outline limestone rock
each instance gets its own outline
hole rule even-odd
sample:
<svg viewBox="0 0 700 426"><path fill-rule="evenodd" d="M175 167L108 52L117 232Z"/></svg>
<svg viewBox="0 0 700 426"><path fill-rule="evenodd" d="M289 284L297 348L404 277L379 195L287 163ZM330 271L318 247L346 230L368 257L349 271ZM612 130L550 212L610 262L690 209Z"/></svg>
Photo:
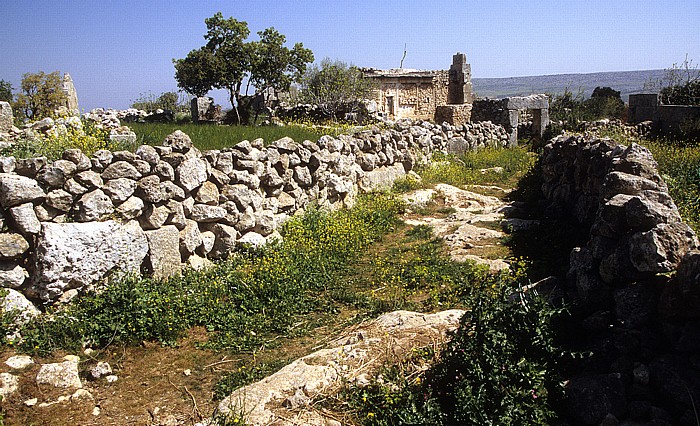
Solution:
<svg viewBox="0 0 700 426"><path fill-rule="evenodd" d="M76 219L81 222L97 221L104 216L112 214L114 211L114 206L110 198L101 189L97 189L82 196L76 204L77 214Z"/></svg>
<svg viewBox="0 0 700 426"><path fill-rule="evenodd" d="M207 181L208 176L207 171L207 163L203 160L199 158L192 158L182 162L176 169L176 183L188 191L191 191L198 187Z"/></svg>
<svg viewBox="0 0 700 426"><path fill-rule="evenodd" d="M698 242L692 230L686 224L677 222L671 224L661 223L652 230L635 234L629 240L630 259L635 268L641 272L650 272L657 273L674 271L682 258L688 251L698 247Z"/></svg>
<svg viewBox="0 0 700 426"><path fill-rule="evenodd" d="M329 348L319 350L295 361L265 379L238 389L219 403L219 413L225 416L245 411L247 423L254 425L270 424L273 420L289 417L294 409L324 392L333 391L340 388L344 382L364 373L376 371L385 361L388 344L395 351L393 355L399 357L407 355L414 348L432 341L443 341L448 331L456 329L463 311L454 310L430 314L424 314L401 311L386 314L349 336L344 336L329 344ZM329 423L319 414L313 412L303 419L302 424L324 425Z"/></svg>
<svg viewBox="0 0 700 426"><path fill-rule="evenodd" d="M34 290L39 298L45 301L55 300L62 295L64 291L74 288L79 289L102 279L112 272L138 272L142 262L148 252L148 243L145 235L138 223L133 221L121 225L111 220L103 222L69 223L43 223L37 246L35 260L37 267L34 285Z"/></svg>
<svg viewBox="0 0 700 426"><path fill-rule="evenodd" d="M105 180L117 179L120 178L127 178L135 180L141 179L142 175L133 165L128 162L124 161L118 161L111 164L106 168L102 174L102 178Z"/></svg>
<svg viewBox="0 0 700 426"><path fill-rule="evenodd" d="M138 147L135 153L139 158L147 162L152 165L158 164L160 160L160 157L156 149L149 145L143 145Z"/></svg>
<svg viewBox="0 0 700 426"><path fill-rule="evenodd" d="M219 200L219 191L216 185L211 182L205 181L199 188L195 196L195 201L201 204L217 205Z"/></svg>
<svg viewBox="0 0 700 426"><path fill-rule="evenodd" d="M163 146L170 147L172 148L173 152L184 153L190 150L192 146L192 142L189 136L180 130L176 130L176 131L167 136L163 142Z"/></svg>
<svg viewBox="0 0 700 426"><path fill-rule="evenodd" d="M255 232L246 232L242 237L238 239L237 244L254 248L259 248L267 243L267 239L262 235Z"/></svg>
<svg viewBox="0 0 700 426"><path fill-rule="evenodd" d="M80 380L78 368L79 360L72 359L59 363L45 364L41 366L36 378L36 382L40 385L45 384L64 389L71 388L75 389L82 388L82 384Z"/></svg>
<svg viewBox="0 0 700 426"><path fill-rule="evenodd" d="M11 233L0 233L0 259L13 259L18 257L25 253L29 249L29 245L22 235Z"/></svg>
<svg viewBox="0 0 700 426"><path fill-rule="evenodd" d="M73 195L70 193L61 189L56 189L49 192L46 197L46 204L51 207L62 212L69 212L73 205Z"/></svg>
<svg viewBox="0 0 700 426"><path fill-rule="evenodd" d="M183 251L189 254L194 253L197 248L202 245L202 235L199 229L197 222L187 219L185 227L180 232L180 246Z"/></svg>
<svg viewBox="0 0 700 426"><path fill-rule="evenodd" d="M109 363L101 361L92 367L89 371L90 377L95 380L108 375L111 375L113 371Z"/></svg>
<svg viewBox="0 0 700 426"><path fill-rule="evenodd" d="M35 180L22 176L12 174L0 173L0 205L5 209L26 203L38 200L42 200L46 195Z"/></svg>
<svg viewBox="0 0 700 426"><path fill-rule="evenodd" d="M102 190L109 196L113 203L118 204L122 203L129 199L135 192L137 184L134 180L126 178L118 178L107 181L102 187Z"/></svg>
<svg viewBox="0 0 700 426"><path fill-rule="evenodd" d="M171 213L169 208L164 205L156 205L148 204L139 220L143 228L147 230L153 230L161 228L167 221Z"/></svg>
<svg viewBox="0 0 700 426"><path fill-rule="evenodd" d="M190 215L191 219L201 223L208 222L216 222L221 220L225 218L228 212L223 207L203 204L195 204L192 208Z"/></svg>
<svg viewBox="0 0 700 426"><path fill-rule="evenodd" d="M4 400L14 393L19 389L19 377L8 373L0 373L0 397Z"/></svg>
<svg viewBox="0 0 700 426"><path fill-rule="evenodd" d="M34 360L30 356L26 355L16 355L12 356L5 361L5 364L12 369L17 370L22 370L34 364Z"/></svg>
<svg viewBox="0 0 700 426"><path fill-rule="evenodd" d="M136 218L142 214L145 207L144 202L139 198L132 196L116 208L116 212L118 216L126 220L130 220Z"/></svg>
<svg viewBox="0 0 700 426"><path fill-rule="evenodd" d="M237 237L237 233L236 229L230 226L218 223L217 223L207 228L215 235L215 240L211 251L208 253L210 258L217 259L226 259L233 249L234 249ZM205 237L203 232L203 238Z"/></svg>
<svg viewBox="0 0 700 426"><path fill-rule="evenodd" d="M38 233L41 229L41 225L37 217L32 203L28 203L10 208L9 211L17 230L24 235L33 235Z"/></svg>
<svg viewBox="0 0 700 426"><path fill-rule="evenodd" d="M13 262L0 261L0 287L11 288L16 289L20 288L28 276L28 272L25 269Z"/></svg>
<svg viewBox="0 0 700 426"><path fill-rule="evenodd" d="M12 313L17 315L15 322L17 324L22 324L39 315L40 311L21 293L13 289L7 289L8 293L0 303L0 310L4 313Z"/></svg>
<svg viewBox="0 0 700 426"><path fill-rule="evenodd" d="M151 272L155 278L165 278L179 273L182 268L180 250L180 235L178 229L172 225L168 225L159 229L147 231L145 231L149 247L149 256Z"/></svg>
<svg viewBox="0 0 700 426"><path fill-rule="evenodd" d="M73 162L76 166L76 171L80 172L88 170L92 167L92 163L89 157L83 153L80 149L75 148L73 149L68 149L63 152L62 157L65 161L66 160Z"/></svg>

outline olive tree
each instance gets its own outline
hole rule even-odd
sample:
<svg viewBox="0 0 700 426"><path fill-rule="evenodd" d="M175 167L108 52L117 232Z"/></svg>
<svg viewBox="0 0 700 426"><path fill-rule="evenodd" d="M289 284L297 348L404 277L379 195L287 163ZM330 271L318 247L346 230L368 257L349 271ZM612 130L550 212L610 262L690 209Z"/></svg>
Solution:
<svg viewBox="0 0 700 426"><path fill-rule="evenodd" d="M365 77L360 69L341 61L324 58L319 65L314 65L307 70L302 80L300 95L301 101L318 105L329 117L336 117L339 111L357 108L361 101L372 98L376 85L372 79Z"/></svg>
<svg viewBox="0 0 700 426"><path fill-rule="evenodd" d="M204 96L210 89L226 89L229 93L229 99L235 112L237 123L247 125L249 117L249 107L253 98L269 90L286 91L292 82L300 79L308 63L313 62L313 53L299 42L291 49L285 46L286 38L272 27L258 33L259 41L247 41L250 31L246 22L237 20L232 17L225 19L219 11L213 17L205 19L207 31L204 37L207 42L203 47L190 51L186 57L174 61L176 71L175 76L179 87L196 96ZM248 97L250 88L255 88L253 97ZM243 83L247 79L245 91L242 91Z"/></svg>
<svg viewBox="0 0 700 426"><path fill-rule="evenodd" d="M21 83L20 92L17 97L14 107L18 116L34 121L46 117L51 117L60 106L64 105L67 100L67 95L62 89L62 84L63 80L59 72L56 71L48 74L43 72L24 74Z"/></svg>

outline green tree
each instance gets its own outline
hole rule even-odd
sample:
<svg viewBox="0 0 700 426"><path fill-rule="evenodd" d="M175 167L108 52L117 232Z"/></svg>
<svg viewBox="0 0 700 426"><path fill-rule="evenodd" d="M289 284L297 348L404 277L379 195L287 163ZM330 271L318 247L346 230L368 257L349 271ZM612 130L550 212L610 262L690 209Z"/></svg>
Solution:
<svg viewBox="0 0 700 426"><path fill-rule="evenodd" d="M290 84L300 78L309 62L313 61L313 53L298 42L292 50L284 46L286 38L272 27L258 33L260 41L247 41L250 31L246 22L232 18L225 19L219 11L213 17L205 19L207 31L204 37L207 42L204 47L190 51L185 58L174 61L176 72L175 77L180 88L196 96L202 96L212 89L226 89L229 93L229 99L234 109L237 123L247 124L249 115L248 110L253 98L247 98L250 88L255 87L255 95L261 94L270 88L279 91L288 89ZM242 84L247 77L248 81L244 94L242 92Z"/></svg>
<svg viewBox="0 0 700 426"><path fill-rule="evenodd" d="M8 82L4 80L0 80L0 101L12 102L13 95L12 94L13 88L10 82Z"/></svg>
<svg viewBox="0 0 700 426"><path fill-rule="evenodd" d="M27 73L23 75L21 86L21 91L18 95L14 107L19 116L34 121L47 117L51 117L55 115L55 110L65 103L67 99L67 95L62 90L62 85L63 79L59 72L57 71L48 74L43 72L35 73Z"/></svg>
<svg viewBox="0 0 700 426"><path fill-rule="evenodd" d="M609 118L612 119L623 119L625 115L625 105L621 98L621 92L615 90L609 87L596 87L593 92L590 98L585 101L584 105L588 113L589 119Z"/></svg>
<svg viewBox="0 0 700 426"><path fill-rule="evenodd" d="M340 109L356 108L362 100L371 98L376 86L372 79L364 78L362 71L358 68L341 61L326 58L321 61L320 66L314 66L308 69L302 80L300 97L302 101L318 105L330 116L335 117Z"/></svg>

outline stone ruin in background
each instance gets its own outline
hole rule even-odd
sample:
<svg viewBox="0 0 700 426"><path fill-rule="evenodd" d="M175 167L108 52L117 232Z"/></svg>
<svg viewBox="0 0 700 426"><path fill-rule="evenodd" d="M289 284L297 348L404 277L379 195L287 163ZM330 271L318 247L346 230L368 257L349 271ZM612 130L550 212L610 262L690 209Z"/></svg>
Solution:
<svg viewBox="0 0 700 426"><path fill-rule="evenodd" d="M221 121L223 117L221 106L214 103L214 99L211 97L196 97L191 100L191 115L193 123L217 123Z"/></svg>
<svg viewBox="0 0 700 426"><path fill-rule="evenodd" d="M62 85L62 90L66 95L66 99L63 105L68 111L72 115L80 115L77 92L74 85L71 77L69 73L64 73Z"/></svg>

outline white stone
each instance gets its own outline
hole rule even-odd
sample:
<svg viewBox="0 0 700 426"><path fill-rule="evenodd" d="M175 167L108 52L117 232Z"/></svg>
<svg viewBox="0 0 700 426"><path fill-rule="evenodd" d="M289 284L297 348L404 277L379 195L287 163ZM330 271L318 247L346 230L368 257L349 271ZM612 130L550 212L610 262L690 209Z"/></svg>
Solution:
<svg viewBox="0 0 700 426"><path fill-rule="evenodd" d="M66 290L73 288L79 289L96 282L113 272L138 272L142 262L148 252L148 244L145 234L135 220L123 225L113 221L103 222L71 223L44 223L38 240L36 261L37 269L36 278L38 297L46 301L58 299Z"/></svg>
<svg viewBox="0 0 700 426"><path fill-rule="evenodd" d="M11 368L17 370L22 370L34 364L34 360L30 356L24 355L18 355L10 357L6 360L5 364Z"/></svg>
<svg viewBox="0 0 700 426"><path fill-rule="evenodd" d="M0 396L3 400L7 398L14 393L19 389L19 377L8 373L0 373Z"/></svg>
<svg viewBox="0 0 700 426"><path fill-rule="evenodd" d="M78 361L66 361L59 363L45 364L41 366L36 378L37 384L47 384L59 388L82 388L82 384L79 377L78 365Z"/></svg>

